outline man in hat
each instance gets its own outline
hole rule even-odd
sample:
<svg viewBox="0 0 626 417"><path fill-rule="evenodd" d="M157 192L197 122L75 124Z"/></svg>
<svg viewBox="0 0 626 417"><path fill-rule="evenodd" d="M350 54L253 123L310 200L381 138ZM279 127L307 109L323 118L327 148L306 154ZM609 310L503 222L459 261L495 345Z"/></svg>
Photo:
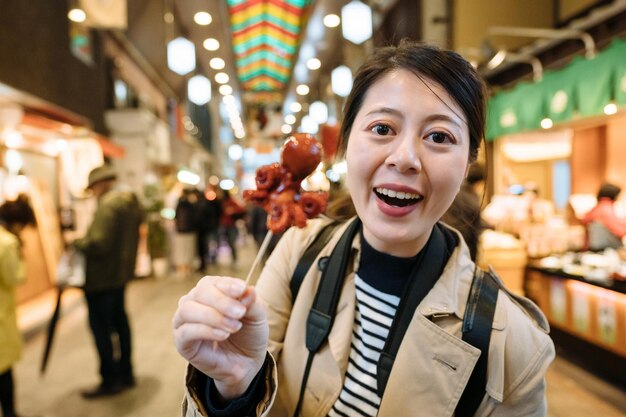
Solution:
<svg viewBox="0 0 626 417"><path fill-rule="evenodd" d="M116 394L133 386L135 382L131 362L131 337L129 324L124 305L124 296L126 283L133 278L139 237L139 228L142 216L138 199L132 192L120 191L113 188L116 177L115 171L109 166L99 166L89 173L87 189L98 199L98 205L92 222L85 236L73 242L73 246L84 254L86 259L86 269L84 290L88 308L89 321L100 360L101 383L95 388L82 393L83 397L90 399Z"/></svg>

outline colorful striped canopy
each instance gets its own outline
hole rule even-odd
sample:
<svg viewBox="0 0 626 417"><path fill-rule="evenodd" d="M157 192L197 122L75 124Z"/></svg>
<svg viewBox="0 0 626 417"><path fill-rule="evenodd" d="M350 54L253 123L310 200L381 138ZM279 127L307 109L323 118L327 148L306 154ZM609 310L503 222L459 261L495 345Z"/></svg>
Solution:
<svg viewBox="0 0 626 417"><path fill-rule="evenodd" d="M260 102L272 95L267 93L282 91L289 78L298 44L299 36L308 7L313 0L228 0L230 15L231 26L238 78L247 97L251 95L258 96Z"/></svg>

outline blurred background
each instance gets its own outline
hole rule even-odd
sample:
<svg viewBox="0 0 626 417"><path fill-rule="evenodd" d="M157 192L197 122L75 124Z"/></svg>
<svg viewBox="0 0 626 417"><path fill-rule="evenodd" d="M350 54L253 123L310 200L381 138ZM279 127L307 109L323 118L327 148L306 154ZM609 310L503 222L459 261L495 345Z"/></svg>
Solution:
<svg viewBox="0 0 626 417"><path fill-rule="evenodd" d="M341 190L346 164L334 158L344 102L352 84L352 75L374 47L398 43L404 37L456 50L475 66L487 85L489 95L486 140L478 161L486 174L479 191L486 230L479 241L478 260L482 266L492 265L514 292L532 297L549 317L556 342L582 357L582 365L600 373L598 385L579 395L581 415L626 415L621 397L626 377L626 258L623 245L589 253L584 216L597 204L597 191L605 181L626 188L626 0L618 0L146 0L73 0L37 1L3 0L0 15L0 203L27 195L38 222L21 231L27 280L15 289L20 327L27 340L41 341L57 292L55 271L65 243L85 234L97 203L85 190L90 170L106 162L117 171L119 187L136 193L144 210L136 273L142 291L177 297L205 271L244 275L265 231L259 218L241 200L241 190L253 188L256 168L279 160L280 146L292 132L313 133L324 147L324 159L305 186L310 190ZM191 230L197 235L198 253L190 259L179 259L171 250L176 237ZM181 229L181 204L190 194L193 209L212 222ZM224 193L232 195L242 211L225 224L214 204L221 207ZM562 394L582 379L576 371L561 364ZM626 201L622 194L613 207L618 218L626 222ZM574 415L572 404L554 397L565 409L552 415ZM82 302L68 290L67 312ZM162 300L168 314L176 302ZM35 357L40 346L30 347L27 353ZM33 393L20 391L21 398L35 398ZM32 368L21 370L35 379ZM238 247L245 256L235 256Z"/></svg>

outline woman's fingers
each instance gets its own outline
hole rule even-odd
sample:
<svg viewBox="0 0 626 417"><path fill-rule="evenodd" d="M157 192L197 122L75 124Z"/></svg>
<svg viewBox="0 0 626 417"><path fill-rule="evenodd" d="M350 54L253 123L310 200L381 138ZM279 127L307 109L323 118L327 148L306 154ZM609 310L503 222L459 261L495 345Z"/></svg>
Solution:
<svg viewBox="0 0 626 417"><path fill-rule="evenodd" d="M219 328L226 331L235 332L241 328L241 321L224 315L214 307L205 305L194 300L188 300L179 307L174 316L173 323L174 330L184 324L189 323L203 324L215 328Z"/></svg>

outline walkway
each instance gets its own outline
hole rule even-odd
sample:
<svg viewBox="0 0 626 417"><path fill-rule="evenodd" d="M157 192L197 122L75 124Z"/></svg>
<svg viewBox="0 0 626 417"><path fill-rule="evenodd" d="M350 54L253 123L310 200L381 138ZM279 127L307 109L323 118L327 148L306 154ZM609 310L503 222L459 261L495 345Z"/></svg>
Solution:
<svg viewBox="0 0 626 417"><path fill-rule="evenodd" d="M27 416L54 417L121 417L125 416L148 417L171 417L180 415L185 362L178 356L173 345L171 331L171 319L179 298L195 285L199 275L182 280L173 278L157 280L150 278L133 281L128 287L127 302L134 340L134 361L138 385L134 388L114 397L89 401L80 397L80 391L98 383L97 358L88 327L85 306L79 292L69 293L65 302L66 307L60 322L46 373L42 376L39 371L45 340L45 331L31 332L25 345L24 356L15 369L18 411ZM551 417L586 417L591 416L626 417L626 392L605 382L564 360L558 358L548 373L548 397ZM245 276L255 254L252 246L242 248L240 259L244 262L235 270L225 262L209 270L208 273L224 275Z"/></svg>

